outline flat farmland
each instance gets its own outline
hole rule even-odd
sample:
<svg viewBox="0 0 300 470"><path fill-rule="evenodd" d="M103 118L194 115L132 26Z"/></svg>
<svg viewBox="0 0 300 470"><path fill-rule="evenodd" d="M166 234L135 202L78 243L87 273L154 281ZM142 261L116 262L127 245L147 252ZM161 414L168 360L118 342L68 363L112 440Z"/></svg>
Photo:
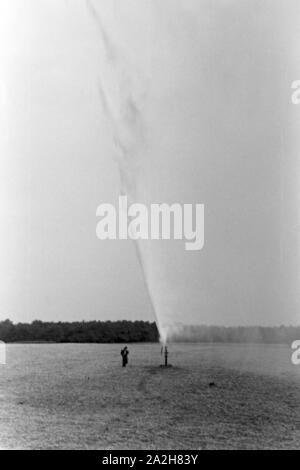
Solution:
<svg viewBox="0 0 300 470"><path fill-rule="evenodd" d="M7 344L7 364L0 366L0 448L5 449L180 449L300 449L300 367L291 365L291 349L287 346L275 345L209 344L181 344L169 345L170 368L159 368L162 361L159 344L129 344L129 364L127 368L121 368L120 344Z"/></svg>

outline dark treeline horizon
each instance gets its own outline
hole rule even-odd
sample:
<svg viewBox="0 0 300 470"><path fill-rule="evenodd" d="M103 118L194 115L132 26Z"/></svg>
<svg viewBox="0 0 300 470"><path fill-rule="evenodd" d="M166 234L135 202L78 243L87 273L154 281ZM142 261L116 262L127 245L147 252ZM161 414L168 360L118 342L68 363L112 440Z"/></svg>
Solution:
<svg viewBox="0 0 300 470"><path fill-rule="evenodd" d="M93 321L55 322L44 322L39 320L35 320L30 323L13 323L8 319L0 323L0 340L7 342L47 342L68 343L72 342L79 343L104 343L157 342L159 337L155 322L152 323L144 321L129 321L125 320L119 321Z"/></svg>
<svg viewBox="0 0 300 470"><path fill-rule="evenodd" d="M38 320L28 323L15 323L7 319L0 322L0 340L7 342L44 342L67 343L120 343L143 342L159 342L159 334L155 322L143 321L130 321L126 320L118 321L85 321L63 322L45 322ZM194 325L184 325L172 334L171 342L192 342L241 343L291 344L295 340L300 338L300 326L272 326L268 327L256 326L239 326L235 327Z"/></svg>

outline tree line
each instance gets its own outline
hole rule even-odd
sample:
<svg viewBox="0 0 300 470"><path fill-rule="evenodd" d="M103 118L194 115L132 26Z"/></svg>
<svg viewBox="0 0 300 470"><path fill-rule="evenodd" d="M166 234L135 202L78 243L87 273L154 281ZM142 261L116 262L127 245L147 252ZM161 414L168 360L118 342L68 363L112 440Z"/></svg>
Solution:
<svg viewBox="0 0 300 470"><path fill-rule="evenodd" d="M46 342L69 343L120 343L143 342L159 342L159 334L155 323L143 321L91 321L69 322L45 322L36 320L31 323L14 323L8 319L0 323L0 340L7 342ZM212 342L223 343L265 343L290 344L295 340L300 338L300 326L258 327L228 327L199 325L191 326L186 325L172 330L172 342L199 342L208 343Z"/></svg>
<svg viewBox="0 0 300 470"><path fill-rule="evenodd" d="M8 320L0 322L0 340L7 342L46 342L69 343L114 343L147 342L158 342L158 331L155 323L140 321L96 321L64 322L44 322L36 320L31 323L19 323L15 324Z"/></svg>

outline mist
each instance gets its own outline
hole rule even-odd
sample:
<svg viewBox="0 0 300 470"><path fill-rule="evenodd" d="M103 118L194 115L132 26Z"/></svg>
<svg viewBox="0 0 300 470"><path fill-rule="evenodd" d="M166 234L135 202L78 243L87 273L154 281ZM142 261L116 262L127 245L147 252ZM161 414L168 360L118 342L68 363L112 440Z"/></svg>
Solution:
<svg viewBox="0 0 300 470"><path fill-rule="evenodd" d="M180 241L139 241L137 249L162 338L184 323L239 325L273 325L299 322L299 189L298 138L296 125L300 117L290 102L291 85L299 70L297 55L299 40L295 10L300 9L296 1L244 1L131 1L108 2L87 1L88 6L98 28L103 54L99 62L100 97L111 122L120 174L121 189L133 202L152 203L205 203L205 248L198 253L183 253Z"/></svg>

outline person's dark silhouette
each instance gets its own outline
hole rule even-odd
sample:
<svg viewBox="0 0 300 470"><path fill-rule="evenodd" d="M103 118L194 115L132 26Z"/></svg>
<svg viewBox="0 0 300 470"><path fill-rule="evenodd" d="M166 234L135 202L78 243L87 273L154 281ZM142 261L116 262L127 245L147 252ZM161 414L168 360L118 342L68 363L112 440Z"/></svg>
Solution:
<svg viewBox="0 0 300 470"><path fill-rule="evenodd" d="M128 359L129 351L126 345L121 351L122 361L122 367L126 367L127 363L128 363Z"/></svg>

